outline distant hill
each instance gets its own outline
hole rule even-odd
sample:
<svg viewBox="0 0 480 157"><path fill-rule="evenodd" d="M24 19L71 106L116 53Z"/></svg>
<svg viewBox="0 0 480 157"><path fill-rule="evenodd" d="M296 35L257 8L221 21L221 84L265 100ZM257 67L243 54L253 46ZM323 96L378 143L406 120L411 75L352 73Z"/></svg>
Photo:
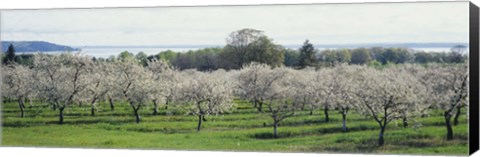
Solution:
<svg viewBox="0 0 480 157"><path fill-rule="evenodd" d="M1 42L2 46L2 52L6 52L10 44L13 44L14 47L16 52L41 52L60 51L77 51L78 49L63 45L60 45L43 41L3 41Z"/></svg>

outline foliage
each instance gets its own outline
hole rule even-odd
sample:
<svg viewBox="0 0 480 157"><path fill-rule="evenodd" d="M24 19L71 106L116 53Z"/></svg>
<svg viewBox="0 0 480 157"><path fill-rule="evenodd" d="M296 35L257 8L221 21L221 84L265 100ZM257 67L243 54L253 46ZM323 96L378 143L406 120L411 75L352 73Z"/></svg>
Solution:
<svg viewBox="0 0 480 157"><path fill-rule="evenodd" d="M283 64L284 58L284 49L282 46L274 44L272 39L263 34L263 31L252 29L245 28L231 33L227 39L227 44L219 56L222 61L224 69L239 69L245 64L252 62L266 63L272 66L279 66Z"/></svg>
<svg viewBox="0 0 480 157"><path fill-rule="evenodd" d="M14 49L13 44L11 44L8 46L8 50L7 48L5 59L3 60L3 64L11 64L9 63L15 62L15 56L16 58L15 51L15 47Z"/></svg>
<svg viewBox="0 0 480 157"><path fill-rule="evenodd" d="M352 58L350 50L346 49L337 49L339 50L332 49L328 49L320 52L319 56L321 61L326 62L329 66L333 66L337 64L348 63L350 62Z"/></svg>
<svg viewBox="0 0 480 157"><path fill-rule="evenodd" d="M379 70L364 68L362 73L358 76L358 85L363 88L356 88L360 90L355 92L360 103L357 110L363 114L371 116L377 122L380 127L380 131L378 145L381 146L384 144L384 134L386 126L391 122L397 119L402 118L404 113L419 113L418 108L425 97L421 97L418 93L424 93L426 92L424 88L418 80L418 79L406 71L399 68L390 68Z"/></svg>
<svg viewBox="0 0 480 157"><path fill-rule="evenodd" d="M142 52L138 52L135 56L135 60L136 58L140 63L141 65L146 66L147 66L148 58L148 57L145 53L141 51Z"/></svg>
<svg viewBox="0 0 480 157"><path fill-rule="evenodd" d="M309 43L309 40L306 40L303 44L303 45L299 50L300 54L299 59L299 64L300 68L304 68L308 66L315 66L317 61L316 56L316 51L314 47L313 48L313 44Z"/></svg>
<svg viewBox="0 0 480 157"><path fill-rule="evenodd" d="M122 61L131 60L135 59L134 54L127 51L125 51L121 52L118 56L118 59Z"/></svg>
<svg viewBox="0 0 480 157"><path fill-rule="evenodd" d="M300 53L295 50L289 49L285 49L284 58L284 60L283 64L288 67L295 67L299 66L299 61Z"/></svg>
<svg viewBox="0 0 480 157"><path fill-rule="evenodd" d="M368 63L371 59L372 61L371 55L367 49L365 48L360 48L352 50L351 59L350 63L353 64L357 64L362 65Z"/></svg>
<svg viewBox="0 0 480 157"><path fill-rule="evenodd" d="M115 76L120 76L115 79L115 90L121 91L122 94L128 103L129 103L133 110L136 118L136 123L140 123L140 116L138 112L141 107L146 105L148 101L152 99L153 81L153 76L152 72L135 63L135 61L131 60L126 60L122 62L117 62L113 70Z"/></svg>
<svg viewBox="0 0 480 157"><path fill-rule="evenodd" d="M67 53L59 55L54 55L36 54L34 60L34 72L36 72L36 83L30 86L38 86L39 94L39 98L43 99L50 103L54 108L59 107L59 123L63 125L63 112L65 108L72 105L77 95L89 85L87 80L89 71L88 67L92 65L91 59L81 54L76 54Z"/></svg>
<svg viewBox="0 0 480 157"><path fill-rule="evenodd" d="M437 106L439 108L444 110L443 114L445 119L445 124L447 128L447 139L449 140L453 139L453 130L451 126L451 119L454 115L455 111L460 110L463 104L468 104L469 82L468 62L466 63L446 66L442 65L435 64L429 66L429 70L426 74L431 76L426 78L428 83L426 88L429 88L432 93L429 97L430 102Z"/></svg>
<svg viewBox="0 0 480 157"><path fill-rule="evenodd" d="M20 117L24 118L24 110L26 109L25 104L25 99L31 99L35 98L38 93L36 86L33 86L36 73L30 68L13 63L14 64L10 64L3 68L2 74L3 76L3 83L2 96L11 99L17 99L20 111Z"/></svg>
<svg viewBox="0 0 480 157"><path fill-rule="evenodd" d="M204 117L213 114L219 114L227 112L232 108L233 94L231 86L229 86L228 82L229 81L216 76L220 76L224 73L219 72L210 74L206 73L191 72L186 74L188 78L189 78L186 83L182 85L179 93L180 100L185 101L185 104L190 106L190 113L198 116L198 122L197 131L200 131L202 122Z"/></svg>

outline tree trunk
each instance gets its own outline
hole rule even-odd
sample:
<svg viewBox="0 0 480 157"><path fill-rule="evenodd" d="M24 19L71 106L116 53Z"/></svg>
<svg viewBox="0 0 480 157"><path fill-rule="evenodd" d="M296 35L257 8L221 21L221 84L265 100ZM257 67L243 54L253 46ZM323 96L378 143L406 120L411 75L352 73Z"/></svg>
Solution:
<svg viewBox="0 0 480 157"><path fill-rule="evenodd" d="M403 127L406 128L408 127L408 121L407 117L403 117L402 119L403 123Z"/></svg>
<svg viewBox="0 0 480 157"><path fill-rule="evenodd" d="M274 122L274 138L278 138L278 131L277 130L278 126L278 122Z"/></svg>
<svg viewBox="0 0 480 157"><path fill-rule="evenodd" d="M32 108L33 107L33 103L31 97L29 100L29 108Z"/></svg>
<svg viewBox="0 0 480 157"><path fill-rule="evenodd" d="M25 110L26 106L25 108L25 102L26 98L24 97L20 98L22 99L21 104L21 105Z"/></svg>
<svg viewBox="0 0 480 157"><path fill-rule="evenodd" d="M158 115L158 106L157 101L153 100L154 107L152 115L153 114L154 115Z"/></svg>
<svg viewBox="0 0 480 157"><path fill-rule="evenodd" d="M61 126L64 122L64 117L63 112L65 108L66 107L59 107L59 123Z"/></svg>
<svg viewBox="0 0 480 157"><path fill-rule="evenodd" d="M165 110L168 110L168 106L170 101L168 97L166 100L165 106Z"/></svg>
<svg viewBox="0 0 480 157"><path fill-rule="evenodd" d="M256 109L260 112L263 112L263 103L258 103L258 108Z"/></svg>
<svg viewBox="0 0 480 157"><path fill-rule="evenodd" d="M199 132L200 131L203 118L203 115L198 115L199 117L198 121L197 132Z"/></svg>
<svg viewBox="0 0 480 157"><path fill-rule="evenodd" d="M453 131L451 123L451 116L448 111L444 113L445 121L446 121L445 125L446 123L447 133L447 140L452 140L453 138Z"/></svg>
<svg viewBox="0 0 480 157"><path fill-rule="evenodd" d="M95 109L93 105L92 104L91 111L91 116L95 116Z"/></svg>
<svg viewBox="0 0 480 157"><path fill-rule="evenodd" d="M114 102L112 98L109 98L109 100L111 111L114 111Z"/></svg>
<svg viewBox="0 0 480 157"><path fill-rule="evenodd" d="M133 113L135 116L135 123L138 123L136 124L140 123L140 114L138 114L138 110L140 110L140 106L137 108L136 109L134 105L131 105L133 109Z"/></svg>
<svg viewBox="0 0 480 157"><path fill-rule="evenodd" d="M93 99L91 103L91 116L95 116L95 105L96 99Z"/></svg>
<svg viewBox="0 0 480 157"><path fill-rule="evenodd" d="M328 122L329 122L328 107L327 106L324 107L325 121Z"/></svg>
<svg viewBox="0 0 480 157"><path fill-rule="evenodd" d="M133 111L135 115L135 123L140 123L140 114L138 114L138 110L133 110Z"/></svg>
<svg viewBox="0 0 480 157"><path fill-rule="evenodd" d="M347 132L348 131L346 125L346 114L344 113L342 113L342 128L343 132Z"/></svg>
<svg viewBox="0 0 480 157"><path fill-rule="evenodd" d="M20 110L20 117L23 118L24 118L24 108L25 110L24 102L24 98L22 97L21 96L18 100L18 102Z"/></svg>
<svg viewBox="0 0 480 157"><path fill-rule="evenodd" d="M457 111L455 115L453 124L454 126L458 125L458 120L461 114L461 108L459 105L457 108Z"/></svg>
<svg viewBox="0 0 480 157"><path fill-rule="evenodd" d="M313 115L313 109L311 109L309 114L312 115Z"/></svg>
<svg viewBox="0 0 480 157"><path fill-rule="evenodd" d="M54 104L52 105L54 112L56 109L56 105Z"/></svg>
<svg viewBox="0 0 480 157"><path fill-rule="evenodd" d="M384 137L385 127L387 126L383 126L382 125L381 130L379 134L378 144L379 146L383 146L384 144Z"/></svg>

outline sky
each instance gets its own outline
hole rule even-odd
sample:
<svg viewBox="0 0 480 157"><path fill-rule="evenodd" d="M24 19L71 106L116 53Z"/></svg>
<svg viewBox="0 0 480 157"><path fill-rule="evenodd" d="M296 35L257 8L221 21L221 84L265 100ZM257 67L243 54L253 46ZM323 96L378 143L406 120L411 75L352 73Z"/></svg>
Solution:
<svg viewBox="0 0 480 157"><path fill-rule="evenodd" d="M265 35L273 39L275 43L283 45L300 45L307 39L316 44L350 44L373 43L396 43L457 42L468 43L468 2L426 2L422 3L389 3L289 5L237 6L191 7L124 8L94 9L62 9L40 10L1 10L0 35L2 41L45 41L72 46L107 45L125 46L130 45L224 45L228 36L231 32L245 28L251 28L264 31Z"/></svg>

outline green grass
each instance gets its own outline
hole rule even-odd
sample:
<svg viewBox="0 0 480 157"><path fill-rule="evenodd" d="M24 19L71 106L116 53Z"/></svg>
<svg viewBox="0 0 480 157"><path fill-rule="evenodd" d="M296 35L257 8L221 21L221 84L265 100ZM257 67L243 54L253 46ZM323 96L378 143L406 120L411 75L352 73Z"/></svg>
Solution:
<svg viewBox="0 0 480 157"><path fill-rule="evenodd" d="M96 116L90 116L90 109L88 105L81 106L72 106L65 110L65 125L58 125L58 111L54 111L47 105L35 101L36 105L26 109L25 118L20 118L18 107L15 102L7 103L2 106L2 146L37 146L60 147L109 148L200 150L251 151L300 152L347 153L415 154L435 154L466 155L468 151L468 128L465 114L460 119L460 124L454 127L454 140L449 141L445 140L446 129L440 112L432 112L430 117L418 119L423 126L416 128L403 128L400 121L390 123L385 134L385 145L381 147L376 146L379 129L378 124L371 119L354 113L347 115L347 125L350 132L341 132L341 115L336 111L330 111L330 122L325 122L322 111L315 111L313 115L309 115L309 111L302 111L280 123L279 132L280 138L272 138L272 119L265 114L260 114L249 104L242 101L236 101L238 107L231 113L207 117L207 121L203 123L201 132L196 132L197 116L187 115L183 109L171 107L166 111L162 108L161 115L153 116L151 108L145 108L141 110L142 120L140 124L136 124L131 108L126 104L117 102L115 111L110 111L108 104L100 104Z"/></svg>

